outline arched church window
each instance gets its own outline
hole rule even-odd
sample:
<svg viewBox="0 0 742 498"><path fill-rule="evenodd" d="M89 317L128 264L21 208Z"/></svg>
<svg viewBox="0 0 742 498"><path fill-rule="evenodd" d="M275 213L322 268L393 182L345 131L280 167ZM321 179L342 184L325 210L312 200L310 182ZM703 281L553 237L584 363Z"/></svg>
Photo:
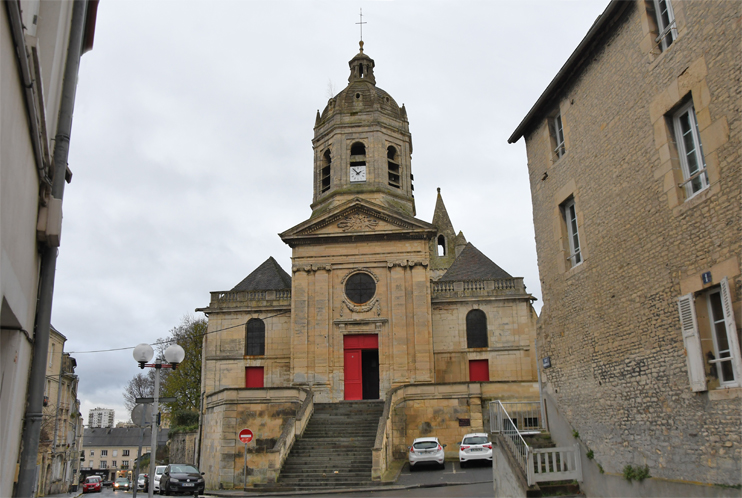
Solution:
<svg viewBox="0 0 742 498"><path fill-rule="evenodd" d="M370 301L374 296L376 292L376 283L373 277L372 277L366 273L359 272L352 275L347 279L345 286L345 292L348 299L354 304L361 305Z"/></svg>
<svg viewBox="0 0 742 498"><path fill-rule="evenodd" d="M351 147L351 151L350 166L365 166L366 162L366 149L364 144L360 142L355 142Z"/></svg>
<svg viewBox="0 0 742 498"><path fill-rule="evenodd" d="M321 193L323 193L330 189L331 181L331 153L329 149L324 152L322 160L321 179Z"/></svg>
<svg viewBox="0 0 742 498"><path fill-rule="evenodd" d="M396 148L390 145L387 150L388 170L388 184L391 186L399 189L401 187L400 180L400 174L399 155Z"/></svg>
<svg viewBox="0 0 742 498"><path fill-rule="evenodd" d="M438 236L437 241L437 255L441 257L446 255L446 243L445 236L441 234L441 235Z"/></svg>
<svg viewBox="0 0 742 498"><path fill-rule="evenodd" d="M252 318L247 322L246 329L246 349L245 354L249 356L261 356L265 355L265 325L262 319Z"/></svg>
<svg viewBox="0 0 742 498"><path fill-rule="evenodd" d="M474 309L469 312L466 317L467 347L470 348L483 348L488 347L487 328L487 322L486 315L482 310Z"/></svg>

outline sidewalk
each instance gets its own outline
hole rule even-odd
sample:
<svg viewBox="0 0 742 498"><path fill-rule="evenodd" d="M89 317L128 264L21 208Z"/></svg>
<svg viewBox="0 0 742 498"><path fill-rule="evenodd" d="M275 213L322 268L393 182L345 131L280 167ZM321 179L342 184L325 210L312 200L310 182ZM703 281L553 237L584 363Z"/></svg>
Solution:
<svg viewBox="0 0 742 498"><path fill-rule="evenodd" d="M80 486L80 490L75 492L59 494L49 495L48 495L43 498L76 498L82 495L82 489Z"/></svg>

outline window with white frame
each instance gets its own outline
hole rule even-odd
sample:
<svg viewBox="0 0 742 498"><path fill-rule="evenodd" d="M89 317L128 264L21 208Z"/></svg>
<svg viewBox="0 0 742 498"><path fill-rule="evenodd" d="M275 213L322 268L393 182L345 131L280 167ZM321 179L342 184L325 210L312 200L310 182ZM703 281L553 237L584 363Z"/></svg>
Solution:
<svg viewBox="0 0 742 498"><path fill-rule="evenodd" d="M100 469L106 469L107 467L107 461L103 460L101 460L100 465Z"/></svg>
<svg viewBox="0 0 742 498"><path fill-rule="evenodd" d="M112 468L116 468L117 466L117 462L116 460L112 460Z"/></svg>
<svg viewBox="0 0 742 498"><path fill-rule="evenodd" d="M675 18L670 0L654 0L654 4L658 30L658 35L655 41L660 49L664 51L670 46L677 37L677 32Z"/></svg>
<svg viewBox="0 0 742 498"><path fill-rule="evenodd" d="M94 456L95 452L94 450L90 450L90 455L91 457Z"/></svg>
<svg viewBox="0 0 742 498"><path fill-rule="evenodd" d="M108 451L106 450L101 450L101 456L106 456L108 455Z"/></svg>
<svg viewBox="0 0 742 498"><path fill-rule="evenodd" d="M122 456L130 456L130 450L126 449L122 450Z"/></svg>
<svg viewBox="0 0 742 498"><path fill-rule="evenodd" d="M551 119L549 124L552 141L553 151L556 158L557 159L561 158L565 153L564 133L561 115L560 113Z"/></svg>
<svg viewBox="0 0 742 498"><path fill-rule="evenodd" d="M698 192L708 187L708 176L694 108L692 100L679 109L673 116L673 124L678 154L684 180L682 184L686 191L686 198L690 198Z"/></svg>
<svg viewBox="0 0 742 498"><path fill-rule="evenodd" d="M686 353L686 359L691 389L696 392L719 388L742 387L742 358L731 301L728 279L724 277L719 285L701 293L685 295L679 298L680 321Z"/></svg>
<svg viewBox="0 0 742 498"><path fill-rule="evenodd" d="M123 460L121 463L121 469L128 469L129 467L129 460Z"/></svg>
<svg viewBox="0 0 742 498"><path fill-rule="evenodd" d="M570 267L574 267L582 262L582 256L580 250L580 239L574 198L571 197L561 205L563 217L566 227L569 250L569 255L567 258L570 263Z"/></svg>
<svg viewBox="0 0 742 498"><path fill-rule="evenodd" d="M114 449L113 451L112 449L112 456L116 457L117 455L118 457L118 450Z"/></svg>

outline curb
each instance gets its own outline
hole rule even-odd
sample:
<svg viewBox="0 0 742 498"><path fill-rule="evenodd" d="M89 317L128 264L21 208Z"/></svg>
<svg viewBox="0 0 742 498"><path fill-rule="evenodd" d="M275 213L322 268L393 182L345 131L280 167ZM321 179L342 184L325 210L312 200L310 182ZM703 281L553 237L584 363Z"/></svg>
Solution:
<svg viewBox="0 0 742 498"><path fill-rule="evenodd" d="M451 486L459 486L490 483L494 481L489 480L485 481L476 481L456 483L427 483L401 486L399 485L381 485L368 487L352 488L340 488L318 489L303 491L278 491L274 492L246 491L229 491L227 492L218 490L214 491L210 490L206 490L204 494L211 496L224 497L257 497L280 496L308 496L322 494L341 494L346 493L369 492L400 491L414 489L446 487Z"/></svg>

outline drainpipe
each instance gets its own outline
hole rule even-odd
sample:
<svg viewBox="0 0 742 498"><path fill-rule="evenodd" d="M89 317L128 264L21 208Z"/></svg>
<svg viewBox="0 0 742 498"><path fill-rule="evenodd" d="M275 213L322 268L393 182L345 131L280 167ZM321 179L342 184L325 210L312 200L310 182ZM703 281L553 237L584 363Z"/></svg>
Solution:
<svg viewBox="0 0 742 498"><path fill-rule="evenodd" d="M28 386L27 404L22 439L22 451L15 497L28 498L33 496L37 466L36 462L42 421L44 384L51 323L52 302L58 249L47 244L42 247L40 279L35 325L33 356ZM63 198L76 89L84 34L87 0L75 0L73 7L68 50L67 54L54 151L54 173L52 183L52 196L61 202Z"/></svg>

